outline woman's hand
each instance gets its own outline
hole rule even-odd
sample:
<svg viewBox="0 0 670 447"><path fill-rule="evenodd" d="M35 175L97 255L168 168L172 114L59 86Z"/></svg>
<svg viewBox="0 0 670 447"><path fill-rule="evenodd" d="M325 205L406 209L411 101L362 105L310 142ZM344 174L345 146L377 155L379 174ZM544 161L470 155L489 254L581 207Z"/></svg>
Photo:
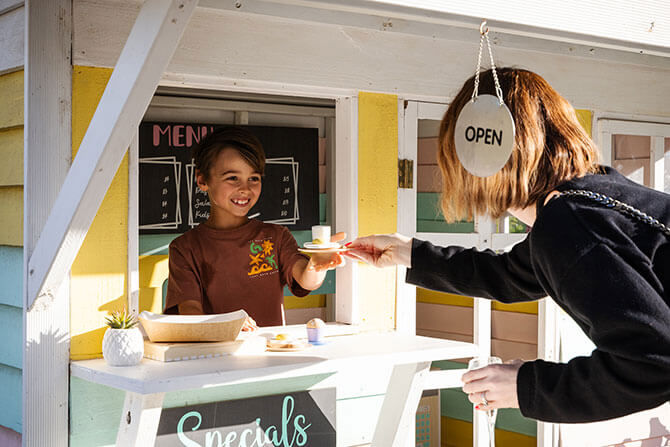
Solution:
<svg viewBox="0 0 670 447"><path fill-rule="evenodd" d="M462 388L464 392L468 394L469 400L476 405L476 409L480 410L484 410L504 408L519 408L517 393L517 377L518 371L523 363L523 360L514 360L503 364L497 364L491 365L478 369L466 372L462 379L464 383ZM489 405L483 405L486 400Z"/></svg>
<svg viewBox="0 0 670 447"><path fill-rule="evenodd" d="M344 258L338 252L332 252L328 253L316 253L312 254L306 268L309 271L321 272L334 269L345 264ZM331 236L331 242L338 242L344 240L347 234L343 232L339 232Z"/></svg>
<svg viewBox="0 0 670 447"><path fill-rule="evenodd" d="M247 332L249 332L257 330L258 328L257 324L254 319L249 316L248 315L243 325L241 330Z"/></svg>
<svg viewBox="0 0 670 447"><path fill-rule="evenodd" d="M343 253L345 256L360 260L377 267L384 267L398 265L398 264L411 267L411 257L412 239L396 233L385 235L375 235L358 238L345 246L350 250Z"/></svg>

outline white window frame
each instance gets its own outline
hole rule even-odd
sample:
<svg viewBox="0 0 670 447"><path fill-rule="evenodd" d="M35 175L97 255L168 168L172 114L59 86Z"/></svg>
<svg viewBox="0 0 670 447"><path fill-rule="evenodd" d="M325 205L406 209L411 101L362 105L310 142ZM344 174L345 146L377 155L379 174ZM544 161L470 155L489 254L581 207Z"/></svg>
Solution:
<svg viewBox="0 0 670 447"><path fill-rule="evenodd" d="M287 96L297 96L330 99L335 99L335 110L326 108L301 105L262 104L220 99L208 99L181 97L155 97L151 104L156 107L229 110L234 112L234 123L239 124L248 124L250 112L273 113L324 117L327 134L335 136L329 139L331 146L328 151L328 186L334 200L329 200L327 214L335 229L346 232L349 236L357 234L358 212L357 208L358 182L357 148L358 138L358 100L355 92L344 90L335 95L332 89L325 90L321 93L313 88L303 88L293 85L291 90L284 92ZM139 254L138 209L139 203L137 177L139 148L136 137L129 151L128 250L128 293L130 309L139 310ZM348 263L346 267L338 269L336 277L336 297L332 313L337 323L358 324L360 320L358 289L357 285L358 269L357 263ZM182 82L179 86L185 89L193 88L234 92L277 95L275 84L258 84L253 89L247 88L237 90L228 86L223 87L216 82L208 83L199 78L197 83ZM173 86L169 82L160 84Z"/></svg>

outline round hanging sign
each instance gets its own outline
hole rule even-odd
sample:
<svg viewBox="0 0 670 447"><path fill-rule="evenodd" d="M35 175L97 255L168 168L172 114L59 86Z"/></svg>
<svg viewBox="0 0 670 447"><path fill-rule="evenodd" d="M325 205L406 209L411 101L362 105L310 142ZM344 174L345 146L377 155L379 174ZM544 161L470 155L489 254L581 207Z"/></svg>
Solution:
<svg viewBox="0 0 670 447"><path fill-rule="evenodd" d="M454 142L457 155L464 168L473 175L480 177L488 177L499 171L507 162L512 152L515 139L515 128L512 116L506 105L493 95L479 95L465 105L458 116L455 127Z"/></svg>

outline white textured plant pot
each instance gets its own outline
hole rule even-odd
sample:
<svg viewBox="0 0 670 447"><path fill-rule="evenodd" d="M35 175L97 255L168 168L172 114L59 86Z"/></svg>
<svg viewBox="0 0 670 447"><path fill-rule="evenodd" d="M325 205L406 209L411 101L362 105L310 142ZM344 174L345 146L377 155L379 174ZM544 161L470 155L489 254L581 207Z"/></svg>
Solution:
<svg viewBox="0 0 670 447"><path fill-rule="evenodd" d="M110 366L132 366L138 364L142 359L144 352L144 342L142 334L139 328L136 327L131 329L118 329L108 328L104 335L102 347L103 349L103 357Z"/></svg>

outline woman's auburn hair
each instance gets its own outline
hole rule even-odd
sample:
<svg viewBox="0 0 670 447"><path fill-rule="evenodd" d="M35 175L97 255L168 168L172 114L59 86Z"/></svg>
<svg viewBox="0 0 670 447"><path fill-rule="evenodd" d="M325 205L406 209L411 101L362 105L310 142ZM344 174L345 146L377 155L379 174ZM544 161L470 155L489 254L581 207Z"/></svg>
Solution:
<svg viewBox="0 0 670 447"><path fill-rule="evenodd" d="M442 188L441 207L447 223L485 214L498 219L510 208L521 209L534 205L561 183L574 178L597 172L599 153L594 143L578 121L574 108L539 75L526 70L513 68L497 68L497 73L505 102L511 113L515 126L515 138L513 150L509 160L500 171L488 177L477 177L465 170L457 157L454 141L454 133L456 121L462 109L471 99L474 87L474 76L467 80L448 108L441 122L439 136L438 162L442 175ZM479 94L495 94L495 86L491 70L480 73Z"/></svg>

